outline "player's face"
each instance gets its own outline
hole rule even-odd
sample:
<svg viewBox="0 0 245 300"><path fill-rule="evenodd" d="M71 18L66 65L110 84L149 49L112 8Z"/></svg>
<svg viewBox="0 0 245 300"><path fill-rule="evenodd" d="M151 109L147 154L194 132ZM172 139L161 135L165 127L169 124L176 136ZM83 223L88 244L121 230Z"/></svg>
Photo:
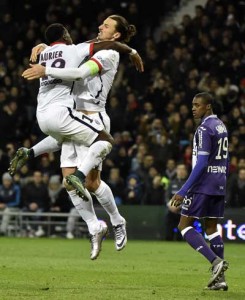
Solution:
<svg viewBox="0 0 245 300"><path fill-rule="evenodd" d="M99 27L99 32L98 36L99 40L103 41L104 40L116 40L120 34L120 33L116 31L116 21L110 18L107 18Z"/></svg>
<svg viewBox="0 0 245 300"><path fill-rule="evenodd" d="M195 120L196 119L202 119L205 115L206 117L207 112L209 108L209 105L204 103L201 97L194 97L193 101L192 102L192 112Z"/></svg>
<svg viewBox="0 0 245 300"><path fill-rule="evenodd" d="M64 32L64 36L63 36L66 41L67 46L68 45L71 45L73 42L71 37L68 31L66 29Z"/></svg>

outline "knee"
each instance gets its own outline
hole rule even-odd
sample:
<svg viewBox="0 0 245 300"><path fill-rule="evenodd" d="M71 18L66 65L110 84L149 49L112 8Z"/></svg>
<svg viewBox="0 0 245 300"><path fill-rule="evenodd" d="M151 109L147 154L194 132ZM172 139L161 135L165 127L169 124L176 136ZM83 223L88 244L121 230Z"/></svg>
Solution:
<svg viewBox="0 0 245 300"><path fill-rule="evenodd" d="M178 229L180 232L184 229L182 225L179 223L177 227L178 227Z"/></svg>
<svg viewBox="0 0 245 300"><path fill-rule="evenodd" d="M204 230L206 234L207 235L211 235L217 231L217 229L215 228L205 228Z"/></svg>
<svg viewBox="0 0 245 300"><path fill-rule="evenodd" d="M108 142L110 142L113 147L115 144L114 138L110 135L109 134L109 138Z"/></svg>
<svg viewBox="0 0 245 300"><path fill-rule="evenodd" d="M100 184L100 180L99 179L93 180L88 179L90 178L86 178L85 185L85 186L89 192L93 192L92 193L96 191L98 188Z"/></svg>
<svg viewBox="0 0 245 300"><path fill-rule="evenodd" d="M111 145L111 147L114 146L115 142L114 139L111 134L107 132L104 130L102 130L99 134L97 140L103 140L109 142Z"/></svg>

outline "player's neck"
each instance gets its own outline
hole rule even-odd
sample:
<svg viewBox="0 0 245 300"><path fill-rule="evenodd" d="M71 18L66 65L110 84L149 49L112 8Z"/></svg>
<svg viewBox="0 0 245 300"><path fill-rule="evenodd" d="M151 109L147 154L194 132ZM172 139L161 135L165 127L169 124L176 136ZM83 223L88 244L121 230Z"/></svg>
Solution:
<svg viewBox="0 0 245 300"><path fill-rule="evenodd" d="M49 45L51 46L59 44L67 44L65 42L57 41L58 42L54 42Z"/></svg>

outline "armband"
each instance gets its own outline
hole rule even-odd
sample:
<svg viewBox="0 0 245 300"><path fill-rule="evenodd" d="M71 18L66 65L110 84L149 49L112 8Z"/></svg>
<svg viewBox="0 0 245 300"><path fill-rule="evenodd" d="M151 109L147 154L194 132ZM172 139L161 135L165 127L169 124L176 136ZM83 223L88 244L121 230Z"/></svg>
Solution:
<svg viewBox="0 0 245 300"><path fill-rule="evenodd" d="M85 67L86 65L89 69L90 73L90 75L94 76L95 75L99 72L99 68L98 64L94 61L90 59L90 60L85 63Z"/></svg>

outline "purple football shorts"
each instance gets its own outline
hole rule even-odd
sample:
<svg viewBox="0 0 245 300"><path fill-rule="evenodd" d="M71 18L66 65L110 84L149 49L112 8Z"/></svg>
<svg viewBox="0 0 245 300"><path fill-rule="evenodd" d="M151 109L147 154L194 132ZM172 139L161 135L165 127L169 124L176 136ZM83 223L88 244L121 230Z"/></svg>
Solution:
<svg viewBox="0 0 245 300"><path fill-rule="evenodd" d="M224 216L225 197L224 196L210 195L194 193L188 193L185 197L182 204L181 215L193 217L198 219L201 218L223 218Z"/></svg>

